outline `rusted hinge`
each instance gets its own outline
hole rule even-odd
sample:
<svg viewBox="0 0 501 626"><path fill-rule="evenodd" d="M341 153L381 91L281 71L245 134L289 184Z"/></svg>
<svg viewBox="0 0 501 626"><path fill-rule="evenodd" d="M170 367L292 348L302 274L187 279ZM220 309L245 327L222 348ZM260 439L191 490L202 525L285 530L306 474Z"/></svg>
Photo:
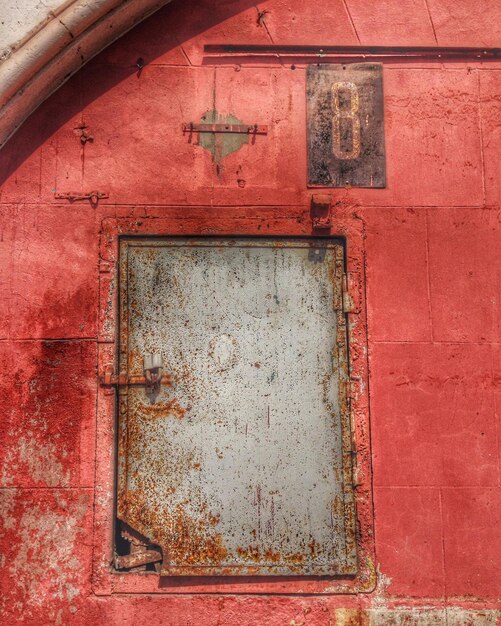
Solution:
<svg viewBox="0 0 501 626"><path fill-rule="evenodd" d="M128 385L159 386L163 376L162 356L156 353L149 353L144 355L143 364L144 376L129 376L126 372L121 372L116 376L112 367L108 367L100 378L101 384L107 386L123 386Z"/></svg>
<svg viewBox="0 0 501 626"><path fill-rule="evenodd" d="M194 132L203 133L231 133L255 135L260 134L267 134L269 128L265 125L251 124L224 124L218 123L201 124L189 122L182 125L183 133L189 132L190 133Z"/></svg>
<svg viewBox="0 0 501 626"><path fill-rule="evenodd" d="M361 309L361 296L360 292L361 278L360 272L354 271L356 272L348 272L342 275L342 290L343 312L346 313L359 313Z"/></svg>
<svg viewBox="0 0 501 626"><path fill-rule="evenodd" d="M347 274L343 274L342 279L342 304L344 313L348 313L352 312L353 308L353 303L348 287L348 279Z"/></svg>
<svg viewBox="0 0 501 626"><path fill-rule="evenodd" d="M345 397L347 401L351 401L357 397L360 391L360 380L357 378L351 378L347 380L340 381L340 384L343 388Z"/></svg>
<svg viewBox="0 0 501 626"><path fill-rule="evenodd" d="M96 191L92 191L87 193L71 192L56 192L53 196L57 199L65 199L71 202L89 200L92 206L97 206L100 199L108 198L109 194L106 192Z"/></svg>

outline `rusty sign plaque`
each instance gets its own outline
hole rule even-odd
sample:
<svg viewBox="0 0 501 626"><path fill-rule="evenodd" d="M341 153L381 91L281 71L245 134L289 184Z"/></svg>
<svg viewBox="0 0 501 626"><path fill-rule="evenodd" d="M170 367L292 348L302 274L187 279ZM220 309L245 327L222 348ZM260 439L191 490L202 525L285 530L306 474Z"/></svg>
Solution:
<svg viewBox="0 0 501 626"><path fill-rule="evenodd" d="M120 309L120 369L126 381L157 376L149 388L124 383L120 387L117 516L127 527L147 538L143 545L151 551L162 549L162 563L156 568L162 575L351 575L356 573L355 517L351 469L351 439L346 393L348 374L346 331L342 293L344 257L343 245L335 240L233 239L158 238L121 240Z"/></svg>
<svg viewBox="0 0 501 626"><path fill-rule="evenodd" d="M325 64L309 65L307 73L308 186L342 187L346 186L383 188L385 184L384 118L383 103L382 65L371 63L335 65Z"/></svg>

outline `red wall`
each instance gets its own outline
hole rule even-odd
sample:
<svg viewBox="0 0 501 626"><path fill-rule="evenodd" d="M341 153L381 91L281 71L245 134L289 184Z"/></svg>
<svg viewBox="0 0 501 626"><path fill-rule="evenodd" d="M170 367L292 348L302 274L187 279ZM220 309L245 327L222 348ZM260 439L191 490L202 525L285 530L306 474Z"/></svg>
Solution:
<svg viewBox="0 0 501 626"><path fill-rule="evenodd" d="M202 55L204 43L495 46L500 42L501 4L496 0L388 0L374 4L365 0L269 1L255 6L248 2L175 1L88 64L34 114L0 154L0 405L2 418L0 470L1 608L6 623L49 624L115 624L343 626L393 624L493 625L501 623L500 340L500 235L501 62L385 63L384 70L387 189L331 190L340 210L363 221L370 378L370 412L377 586L373 593L308 595L196 594L97 593L92 563L110 557L100 552L94 512L109 495L96 488L96 458L112 454L100 445L100 416L96 411L99 313L99 245L104 218L178 215L180 205L187 220L203 214L232 223L269 210L274 217L308 216L311 194L306 188L305 63L299 60L220 59L215 67ZM223 159L218 172L210 153L182 136L181 123L197 120L213 106L223 114L232 113L247 123L268 124L269 133ZM98 205L54 199L54 192L107 191ZM84 125L94 139L82 145L79 128ZM147 63L139 74L135 65L140 56Z"/></svg>

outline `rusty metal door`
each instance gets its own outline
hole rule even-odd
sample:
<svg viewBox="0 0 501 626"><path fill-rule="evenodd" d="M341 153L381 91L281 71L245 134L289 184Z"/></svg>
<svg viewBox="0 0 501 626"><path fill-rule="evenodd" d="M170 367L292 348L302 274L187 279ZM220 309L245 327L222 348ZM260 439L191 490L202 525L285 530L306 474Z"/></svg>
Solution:
<svg viewBox="0 0 501 626"><path fill-rule="evenodd" d="M163 365L162 385L153 393L140 386L122 385L119 400L118 518L162 548L163 561L158 570L165 575L327 575L356 573L356 557L349 421L346 404L347 356L345 317L342 310L343 245L335 240L233 239L158 238L121 240L120 331L120 368L131 380L142 375L144 354L160 355Z"/></svg>

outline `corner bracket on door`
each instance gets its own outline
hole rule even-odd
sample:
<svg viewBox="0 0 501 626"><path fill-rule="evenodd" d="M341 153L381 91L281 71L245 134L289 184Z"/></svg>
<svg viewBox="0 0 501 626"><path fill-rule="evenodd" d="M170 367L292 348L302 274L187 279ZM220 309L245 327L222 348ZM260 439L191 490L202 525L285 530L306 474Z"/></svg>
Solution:
<svg viewBox="0 0 501 626"><path fill-rule="evenodd" d="M145 537L121 521L120 526L121 530L120 533L121 537L128 546L128 553L124 555L114 554L114 565L116 570L128 570L133 569L145 571L148 564L155 564L154 568L158 573L160 569L159 563L163 560L163 555L160 548L152 543Z"/></svg>

